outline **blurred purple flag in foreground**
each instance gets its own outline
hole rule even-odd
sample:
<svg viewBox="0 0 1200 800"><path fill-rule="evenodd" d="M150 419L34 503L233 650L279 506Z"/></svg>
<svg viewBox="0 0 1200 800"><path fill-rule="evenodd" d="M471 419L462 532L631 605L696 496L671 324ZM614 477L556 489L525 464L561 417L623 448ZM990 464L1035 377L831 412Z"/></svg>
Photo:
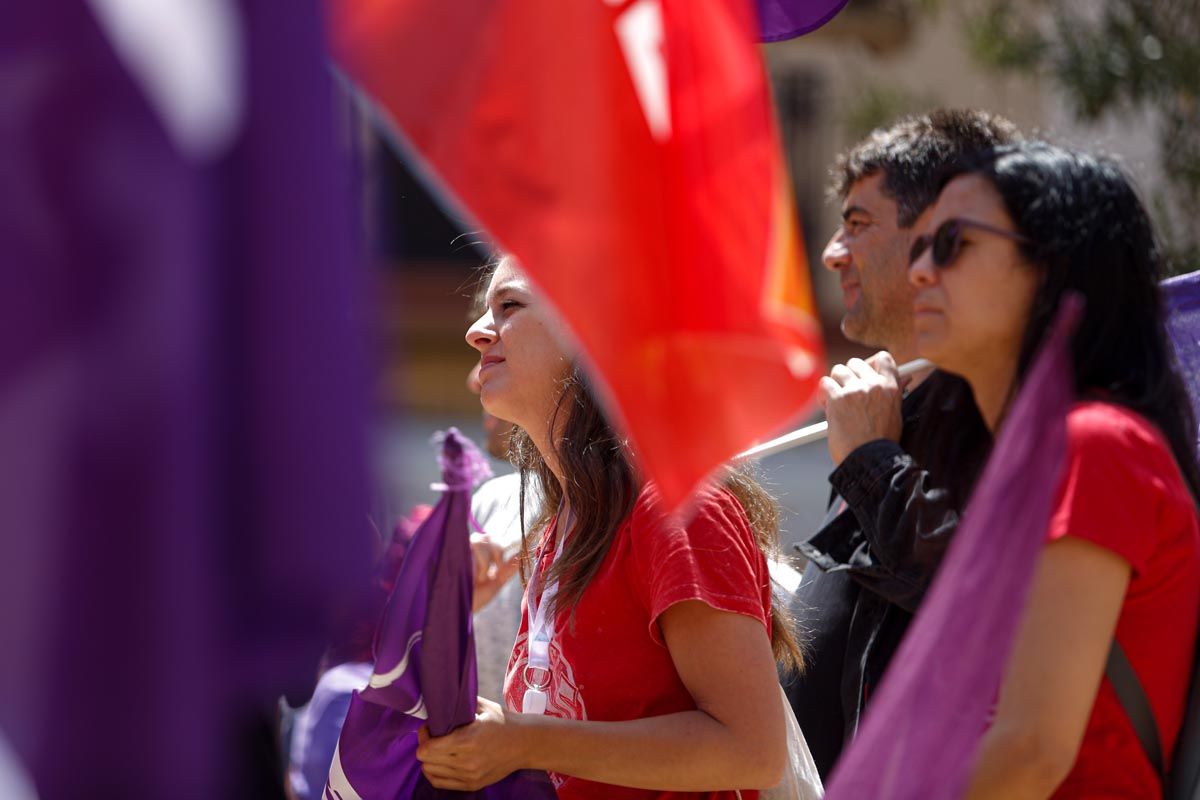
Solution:
<svg viewBox="0 0 1200 800"><path fill-rule="evenodd" d="M1065 450L1067 412L1074 399L1070 361L1070 336L1081 314L1082 300L1071 296L1066 299L1005 422L993 452L944 561L865 718L861 731L835 768L826 795L829 800L949 800L960 798L999 688L1045 536Z"/></svg>
<svg viewBox="0 0 1200 800"><path fill-rule="evenodd" d="M827 23L840 12L849 0L756 0L758 10L761 42L772 42L795 38L813 31Z"/></svg>
<svg viewBox="0 0 1200 800"><path fill-rule="evenodd" d="M440 736L475 719L477 677L472 622L472 568L468 525L471 491L475 483L490 474L486 461L470 441L452 428L443 436L441 462L445 494L414 536L377 632L375 646L376 663L368 687L354 696L341 735L324 795L327 800L356 800L360 798L399 798L476 797L491 800L552 800L556 795L545 773L527 771L515 773L499 783L473 794L436 790L425 779L416 760L417 730L426 723L433 735Z"/></svg>
<svg viewBox="0 0 1200 800"><path fill-rule="evenodd" d="M370 558L365 471L366 378L359 321L363 278L350 246L352 185L337 163L333 95L316 4L227 0L171 5L182 19L204 18L217 24L182 31L188 45L206 42L237 65L206 105L169 107L198 100L150 80L227 71L162 43L178 40L179 30L137 30L149 18L172 20L148 4L102 4L116 15L102 18L80 0L4 4L0 27L0 472L0 727L33 776L42 799L93 797L151 798L273 797L282 793L271 729L280 693L310 691L335 600L365 582ZM216 129L199 123L216 108Z"/></svg>
<svg viewBox="0 0 1200 800"><path fill-rule="evenodd" d="M1197 417L1200 417L1200 341L1200 271L1168 279L1161 284L1164 300L1167 330L1172 340L1180 369ZM1198 448L1200 450L1200 432L1197 432Z"/></svg>

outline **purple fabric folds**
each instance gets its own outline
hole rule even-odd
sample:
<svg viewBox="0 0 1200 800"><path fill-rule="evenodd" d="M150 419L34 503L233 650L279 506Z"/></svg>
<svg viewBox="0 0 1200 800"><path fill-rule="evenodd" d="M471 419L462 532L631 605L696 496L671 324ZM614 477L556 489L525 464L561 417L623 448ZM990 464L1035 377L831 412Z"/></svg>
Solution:
<svg viewBox="0 0 1200 800"><path fill-rule="evenodd" d="M757 0L757 4L760 23L760 40L764 42L774 42L798 37L811 32L827 23L842 10L849 0Z"/></svg>
<svg viewBox="0 0 1200 800"><path fill-rule="evenodd" d="M368 386L360 302L364 275L351 245L352 185L338 161L331 77L324 61L320 9L312 4L223 1L240 34L229 46L242 57L236 79L244 109L219 145L194 154L176 137L146 75L134 72L92 10L108 4L47 0L0 8L0 473L0 728L31 773L42 799L93 797L267 797L282 791L273 773L271 729L280 694L310 692L335 607L366 583L370 558L365 435ZM145 41L136 24L126 33Z"/></svg>
<svg viewBox="0 0 1200 800"><path fill-rule="evenodd" d="M324 795L327 800L402 798L480 797L490 800L555 798L555 793L545 773L528 771L515 773L499 783L473 794L436 790L426 781L415 758L418 729L425 724L438 737L475 719L477 680L472 621L472 570L468 523L471 489L487 468L485 460L472 443L452 428L444 436L440 461L443 470L444 496L415 534L377 632L375 646L376 664L368 687L354 696L344 725Z"/></svg>
<svg viewBox="0 0 1200 800"><path fill-rule="evenodd" d="M960 797L997 694L1044 539L1065 451L1067 411L1074 399L1070 363L1070 336L1081 315L1082 299L1067 297L1002 428L994 450L942 566L866 716L861 731L834 770L827 792L828 800L949 800Z"/></svg>
<svg viewBox="0 0 1200 800"><path fill-rule="evenodd" d="M1197 417L1200 417L1200 407L1196 406L1200 398L1200 271L1164 280L1161 285L1164 301L1167 331L1173 343L1180 372L1183 377ZM1200 432L1197 433L1198 449L1200 449Z"/></svg>

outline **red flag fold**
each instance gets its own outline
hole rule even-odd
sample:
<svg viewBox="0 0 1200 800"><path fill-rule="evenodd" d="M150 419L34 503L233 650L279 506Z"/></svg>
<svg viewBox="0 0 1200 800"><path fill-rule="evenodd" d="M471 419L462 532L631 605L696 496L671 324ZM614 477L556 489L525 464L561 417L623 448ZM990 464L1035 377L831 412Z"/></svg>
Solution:
<svg viewBox="0 0 1200 800"><path fill-rule="evenodd" d="M578 341L608 413L629 436L636 460L673 507L719 464L798 417L812 398L823 360L806 265L799 240L762 61L754 41L758 27L751 4L741 0L577 0L555 3L521 0L466 4L434 0L332 0L334 52L341 66L378 106L449 197L513 255L559 310Z"/></svg>

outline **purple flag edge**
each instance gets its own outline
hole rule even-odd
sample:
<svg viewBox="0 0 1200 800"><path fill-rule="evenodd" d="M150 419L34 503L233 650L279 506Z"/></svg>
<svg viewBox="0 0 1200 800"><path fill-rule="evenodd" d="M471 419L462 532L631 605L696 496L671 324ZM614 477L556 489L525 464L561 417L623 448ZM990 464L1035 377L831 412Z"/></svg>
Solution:
<svg viewBox="0 0 1200 800"><path fill-rule="evenodd" d="M802 3L811 6L812 2L805 3L804 0L757 0L760 33L759 41L763 43L772 43L800 37L814 31L828 23L847 5L849 0L822 0L821 5L823 9L814 20L814 12L811 8L801 13L795 8Z"/></svg>
<svg viewBox="0 0 1200 800"><path fill-rule="evenodd" d="M3 539L0 639L6 652L0 720L46 798L88 795L211 797L274 775L267 730L281 693L309 692L331 609L362 582L368 561L367 535L335 537L366 505L367 352L360 331L361 276L351 250L351 205L336 162L336 123L323 62L319 9L283 14L283 5L230 3L239 23L247 110L230 148L201 163L185 158L86 3L18 4L0 27L2 61L38 80L10 82L16 124L0 126L3 155L21 165L7 185L22 214L6 214L0 237L15 269L2 282L10 352L0 382L37 402L7 405L0 426L4 457L6 523L38 535Z"/></svg>
<svg viewBox="0 0 1200 800"><path fill-rule="evenodd" d="M1068 294L1019 395L939 573L900 648L857 737L835 768L826 795L830 800L867 797L904 799L957 798L965 785L1020 622L1057 488L1066 444L1066 414L1074 397L1069 368L1070 336L1082 314L1082 298ZM1016 514L1004 514L1008 536L997 535L997 516L1015 507ZM1003 565L978 557L996 550ZM1021 503L1010 502L1014 493L1024 492ZM1025 524L1011 525L1014 517Z"/></svg>
<svg viewBox="0 0 1200 800"><path fill-rule="evenodd" d="M436 698L427 703L426 679L445 682L444 678L423 668L426 632L432 628L431 602L440 579L452 581L451 596L459 583L443 564L450 539L461 539L462 548L467 548L466 513L451 513L456 499L469 495L471 486L464 474L461 442L455 429L434 437L441 472L443 495L416 531L378 625L374 646L376 660L369 686L353 694L324 790L323 797L349 800L380 795L414 797L428 787L414 758L416 730L434 717L444 719L447 715L429 706L445 702L445 692L435 692ZM439 626L458 628L459 613L450 615ZM463 664L438 665L443 672L462 672ZM449 532L457 521L463 535L456 537ZM459 559L460 570L467 565Z"/></svg>
<svg viewBox="0 0 1200 800"><path fill-rule="evenodd" d="M1200 321L1200 271L1170 278L1161 282L1160 286L1163 300L1165 324L1173 349L1176 360L1176 366L1184 380L1196 416L1200 418ZM1196 440L1200 445L1200 430Z"/></svg>
<svg viewBox="0 0 1200 800"><path fill-rule="evenodd" d="M476 483L492 474L476 444L453 428L434 437L442 470L444 495L413 536L412 562L407 561L388 601L388 612L397 600L406 611L423 604L422 644L430 647L413 648L413 674L422 699L413 716L382 700L380 691L371 689L354 693L323 794L325 800L358 800L383 792L388 796L498 800L554 800L556 793L546 773L522 769L477 792L467 793L433 789L419 769L396 770L395 762L414 762L415 737L406 740L426 721L432 730L447 732L474 720L477 684L472 625L473 566L469 550L468 516L471 491ZM412 619L410 614L384 614L376 638L376 654L389 650L388 663L396 662L397 641L391 641L386 628ZM405 581L405 569L411 575L418 565L422 568L418 591L428 597L426 602L399 594L402 586L412 589L412 579ZM406 628L399 638L407 644L410 635ZM446 625L447 620L457 619L461 625ZM463 534L455 537L450 530L459 529ZM439 660L437 669L426 662Z"/></svg>
<svg viewBox="0 0 1200 800"><path fill-rule="evenodd" d="M436 576L430 588L431 594L423 637L426 644L418 669L429 715L429 729L435 735L443 734L474 721L477 693L477 669L473 630L473 564L469 548L469 535L456 536L444 535ZM492 475L487 461L475 443L451 427L445 435L441 459L448 498L446 532L457 529L469 534L469 510L471 488ZM419 774L414 798L477 798L487 800L553 800L557 795L546 773L534 770L520 770L477 792L463 793L435 789ZM445 619L459 619L462 624L456 628L445 625ZM431 665L436 661L442 662L438 669ZM462 665L460 670L453 669L454 664Z"/></svg>
<svg viewBox="0 0 1200 800"><path fill-rule="evenodd" d="M469 547L469 511L471 491L479 478L490 472L485 459L474 444L452 427L445 434L441 460L446 489L445 516L440 552L430 589L422 638L423 646L418 672L429 716L430 733L438 737L473 721L476 709L477 675L473 630L472 604L473 596L472 559ZM447 625L449 620L458 620L458 625Z"/></svg>

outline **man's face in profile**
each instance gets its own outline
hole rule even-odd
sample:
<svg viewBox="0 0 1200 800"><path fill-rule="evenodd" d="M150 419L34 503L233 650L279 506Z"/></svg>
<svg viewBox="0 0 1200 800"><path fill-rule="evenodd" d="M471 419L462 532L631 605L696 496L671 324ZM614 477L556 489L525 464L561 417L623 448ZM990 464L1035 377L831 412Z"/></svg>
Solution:
<svg viewBox="0 0 1200 800"><path fill-rule="evenodd" d="M913 289L907 279L907 259L913 230L900 228L897 222L897 203L883 193L883 173L875 173L852 184L842 203L842 224L826 246L822 259L826 268L839 274L844 310L841 326L844 335L854 342L908 356L912 349L912 305Z"/></svg>

